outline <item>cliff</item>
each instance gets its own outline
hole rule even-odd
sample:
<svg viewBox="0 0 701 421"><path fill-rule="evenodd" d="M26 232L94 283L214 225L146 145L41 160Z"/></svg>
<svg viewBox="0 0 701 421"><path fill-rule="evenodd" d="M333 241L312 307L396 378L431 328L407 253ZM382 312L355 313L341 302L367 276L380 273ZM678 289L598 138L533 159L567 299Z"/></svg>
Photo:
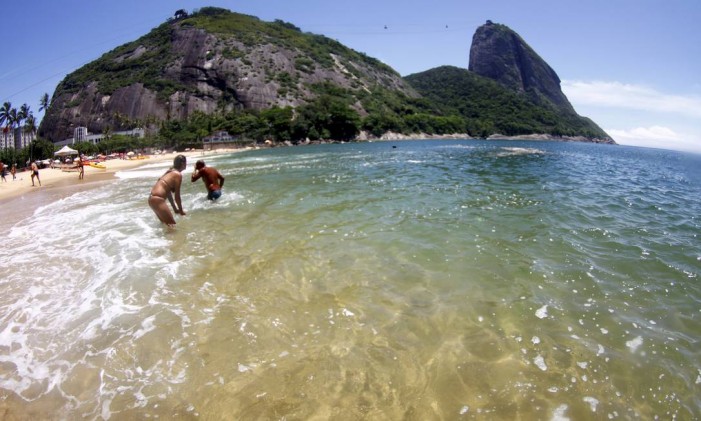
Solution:
<svg viewBox="0 0 701 421"><path fill-rule="evenodd" d="M471 43L469 67L465 69L449 66L443 66L405 77L418 93L437 104L444 114L458 114L465 120L467 129L472 136L488 137L495 134L511 136L537 135L541 138L586 141L601 143L615 143L609 135L590 119L578 115L562 91L558 75L518 34L506 26L488 21L476 30Z"/></svg>
<svg viewBox="0 0 701 421"><path fill-rule="evenodd" d="M302 32L293 25L282 21L264 22L256 18L216 8L203 8L197 14L164 23L136 41L121 46L67 76L58 86L39 130L39 135L55 141L71 137L76 126L85 126L94 133L127 129L136 125L157 127L159 122L170 119L185 119L197 112L210 113L235 109L266 109L272 107L298 106L318 97L314 87L326 84L353 91L366 93L379 88L398 92L409 97L417 96L395 71L377 60L352 50L329 38ZM361 116L367 113L358 101L354 106Z"/></svg>
<svg viewBox="0 0 701 421"><path fill-rule="evenodd" d="M591 120L578 116L561 90L558 75L517 34L504 25L488 23L478 28L471 44L469 70L445 66L403 78L387 65L323 36L303 32L293 24L277 20L272 22L218 8L206 7L189 16L182 13L134 41L118 47L70 74L59 84L39 129L40 136L55 142L72 137L75 127L83 126L93 133L113 132L140 127L158 135L164 145L187 144L214 130L225 130L232 134L254 140L271 139L294 142L322 138L353 139L362 131L379 138L385 133L440 135L463 132L476 137L487 137L496 133L512 136L538 134L612 143L610 137Z"/></svg>
<svg viewBox="0 0 701 421"><path fill-rule="evenodd" d="M574 109L560 88L560 79L554 70L515 32L505 25L488 22L484 25L480 26L474 34L470 50L468 70L476 74L493 80L511 90L525 94L533 102L544 105L549 102L562 111L575 113Z"/></svg>

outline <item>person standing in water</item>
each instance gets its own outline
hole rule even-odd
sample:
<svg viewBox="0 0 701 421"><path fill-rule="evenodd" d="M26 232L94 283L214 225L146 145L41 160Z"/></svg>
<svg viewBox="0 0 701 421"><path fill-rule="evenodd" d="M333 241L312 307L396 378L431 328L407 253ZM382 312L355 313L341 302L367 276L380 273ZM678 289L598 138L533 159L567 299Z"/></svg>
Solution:
<svg viewBox="0 0 701 421"><path fill-rule="evenodd" d="M173 166L160 177L152 188L148 201L149 205L161 222L165 223L168 227L174 228L176 224L174 217L167 205L166 200L168 200L175 214L186 215L182 205L180 191L182 180L182 172L187 166L185 155L179 155L174 158Z"/></svg>
<svg viewBox="0 0 701 421"><path fill-rule="evenodd" d="M214 167L206 167L204 160L198 160L196 163L194 172L192 173L191 180L193 182L197 181L201 177L208 192L207 198L212 201L218 199L221 195L221 189L223 186L225 179Z"/></svg>

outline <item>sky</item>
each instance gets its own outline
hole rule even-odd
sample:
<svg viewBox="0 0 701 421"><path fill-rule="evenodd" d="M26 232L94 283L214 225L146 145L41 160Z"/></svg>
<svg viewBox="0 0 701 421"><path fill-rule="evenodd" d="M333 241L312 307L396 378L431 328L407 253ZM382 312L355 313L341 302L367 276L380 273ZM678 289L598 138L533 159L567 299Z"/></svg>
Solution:
<svg viewBox="0 0 701 421"><path fill-rule="evenodd" d="M31 0L26 2L11 1L3 3L1 23L5 44L0 57L0 104L9 101L17 110L25 102L40 121L39 100L44 93L52 95L59 82L68 74L118 46L137 39L165 21L179 8L191 12L201 7L214 6L254 16L266 21L279 19L292 23L305 31L330 37L353 49L383 61L404 76L445 65L467 68L472 37L476 29L488 20L506 25L518 33L559 75L563 91L579 114L591 118L620 144L627 145L701 152L701 0L355 0L346 2L326 0L250 0L246 1L148 0L93 1L81 0Z"/></svg>

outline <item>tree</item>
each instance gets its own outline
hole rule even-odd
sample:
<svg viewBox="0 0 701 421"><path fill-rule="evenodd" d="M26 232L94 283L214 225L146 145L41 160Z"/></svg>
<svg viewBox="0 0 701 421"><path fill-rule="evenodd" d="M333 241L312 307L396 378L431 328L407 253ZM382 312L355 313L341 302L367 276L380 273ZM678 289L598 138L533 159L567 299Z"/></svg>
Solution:
<svg viewBox="0 0 701 421"><path fill-rule="evenodd" d="M7 144L7 138L8 132L10 128L11 114L12 106L10 102L5 102L0 109L0 127L4 126L3 128L4 138L4 142L3 144L5 148Z"/></svg>
<svg viewBox="0 0 701 421"><path fill-rule="evenodd" d="M30 111L28 117L27 115L26 121L24 127L24 132L27 133L31 134L33 139L35 133L36 133L37 128L36 123L36 119L31 111Z"/></svg>
<svg viewBox="0 0 701 421"><path fill-rule="evenodd" d="M53 154L56 149L55 145L51 141L41 140L33 140L27 148L29 149L29 156L31 160L41 160L46 159L53 158Z"/></svg>
<svg viewBox="0 0 701 421"><path fill-rule="evenodd" d="M271 108L261 111L260 116L263 121L266 125L266 129L264 135L266 137L271 137L277 141L291 140L291 126L293 114L293 111L291 107L286 107L282 108L275 106Z"/></svg>
<svg viewBox="0 0 701 421"><path fill-rule="evenodd" d="M22 122L28 118L31 113L30 108L25 102L20 108L20 110L16 112L16 123L17 127L21 127L22 126Z"/></svg>
<svg viewBox="0 0 701 421"><path fill-rule="evenodd" d="M6 126L4 130L5 136L5 144L7 147L7 137L9 133L15 134L13 130L18 121L18 113L16 108L11 108L7 114L6 119ZM14 139L14 134L12 138Z"/></svg>
<svg viewBox="0 0 701 421"><path fill-rule="evenodd" d="M51 99L48 93L44 93L40 99L40 104L39 111L47 111L51 103Z"/></svg>
<svg viewBox="0 0 701 421"><path fill-rule="evenodd" d="M328 106L328 116L327 127L330 133L331 139L342 140L349 140L356 136L360 122L360 118L357 112L349 106L338 100L333 100L333 98Z"/></svg>
<svg viewBox="0 0 701 421"><path fill-rule="evenodd" d="M188 17L188 13L183 9L180 9L175 12L174 17L176 20L181 19Z"/></svg>

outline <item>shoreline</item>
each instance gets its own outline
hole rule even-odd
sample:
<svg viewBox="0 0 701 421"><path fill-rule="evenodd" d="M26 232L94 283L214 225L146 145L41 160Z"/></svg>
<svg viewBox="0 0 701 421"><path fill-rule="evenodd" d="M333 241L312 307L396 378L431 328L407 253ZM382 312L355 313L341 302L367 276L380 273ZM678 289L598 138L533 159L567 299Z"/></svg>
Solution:
<svg viewBox="0 0 701 421"><path fill-rule="evenodd" d="M235 149L234 148L208 151L198 150L183 152L175 152L159 155L148 155L148 159L138 159L126 160L116 159L104 161L106 169L99 169L88 166L84 167L84 179L78 179L78 171L65 172L57 168L47 168L38 170L42 185L35 180L36 186L32 186L31 175L30 171L17 172L15 181L8 172L7 182L0 181L0 206L2 210L2 216L0 224L0 232L4 232L29 213L33 213L37 208L47 203L65 198L74 193L95 188L106 182L116 180L115 174L119 171L134 169L147 164L163 162L172 162L175 156L182 154L188 158L188 162L205 157L247 151L248 148Z"/></svg>

